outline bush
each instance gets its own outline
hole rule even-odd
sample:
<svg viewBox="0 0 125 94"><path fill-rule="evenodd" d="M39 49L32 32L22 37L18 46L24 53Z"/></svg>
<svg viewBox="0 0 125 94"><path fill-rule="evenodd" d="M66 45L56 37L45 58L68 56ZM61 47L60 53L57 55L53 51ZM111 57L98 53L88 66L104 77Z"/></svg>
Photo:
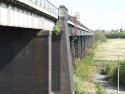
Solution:
<svg viewBox="0 0 125 94"><path fill-rule="evenodd" d="M104 87L101 83L97 83L96 86L96 94L106 94L106 90L105 92Z"/></svg>
<svg viewBox="0 0 125 94"><path fill-rule="evenodd" d="M120 64L119 77L120 85L125 86L125 60ZM111 81L112 83L117 84L117 83L118 79L117 81L118 75L118 71L116 67L115 69L112 76Z"/></svg>
<svg viewBox="0 0 125 94"><path fill-rule="evenodd" d="M103 31L96 30L95 33L95 41L99 41L104 42L106 41L105 32L101 32Z"/></svg>
<svg viewBox="0 0 125 94"><path fill-rule="evenodd" d="M115 69L115 65L113 64L109 64L111 63L107 64L106 63L105 71L106 75L112 76Z"/></svg>
<svg viewBox="0 0 125 94"><path fill-rule="evenodd" d="M116 85L118 80L117 81L118 77L118 74L117 76L118 71L117 68L116 68L113 73L113 74L109 80L110 83Z"/></svg>
<svg viewBox="0 0 125 94"><path fill-rule="evenodd" d="M120 84L125 86L125 61L121 64L120 69Z"/></svg>
<svg viewBox="0 0 125 94"><path fill-rule="evenodd" d="M53 28L53 33L56 33L54 34L59 35L61 30L61 22L62 21L58 20Z"/></svg>
<svg viewBox="0 0 125 94"><path fill-rule="evenodd" d="M125 32L107 32L106 35L107 38L125 38Z"/></svg>
<svg viewBox="0 0 125 94"><path fill-rule="evenodd" d="M120 32L119 34L119 38L125 38L125 32Z"/></svg>

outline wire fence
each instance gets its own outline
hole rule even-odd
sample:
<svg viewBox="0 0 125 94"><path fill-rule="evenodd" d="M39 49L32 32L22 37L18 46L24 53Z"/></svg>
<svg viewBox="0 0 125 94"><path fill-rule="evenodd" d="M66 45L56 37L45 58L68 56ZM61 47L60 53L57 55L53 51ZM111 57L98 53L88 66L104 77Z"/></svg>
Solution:
<svg viewBox="0 0 125 94"><path fill-rule="evenodd" d="M119 56L119 60L122 61L120 60L125 60L125 55L105 55L107 56L94 56L94 60L103 61L110 61L108 60L113 61L117 61L118 60L118 56Z"/></svg>

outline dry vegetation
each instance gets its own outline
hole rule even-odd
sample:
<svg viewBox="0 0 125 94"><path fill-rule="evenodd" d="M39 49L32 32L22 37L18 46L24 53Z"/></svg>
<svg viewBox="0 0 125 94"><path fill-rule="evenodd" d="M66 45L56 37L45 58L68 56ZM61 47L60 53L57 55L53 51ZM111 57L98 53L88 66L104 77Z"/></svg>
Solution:
<svg viewBox="0 0 125 94"><path fill-rule="evenodd" d="M125 39L107 39L107 41L103 43L102 43L99 45L98 46L96 50L95 51L95 55L94 59L99 60L118 60L117 56L118 57L119 54L120 56L120 60L123 60L125 57Z"/></svg>

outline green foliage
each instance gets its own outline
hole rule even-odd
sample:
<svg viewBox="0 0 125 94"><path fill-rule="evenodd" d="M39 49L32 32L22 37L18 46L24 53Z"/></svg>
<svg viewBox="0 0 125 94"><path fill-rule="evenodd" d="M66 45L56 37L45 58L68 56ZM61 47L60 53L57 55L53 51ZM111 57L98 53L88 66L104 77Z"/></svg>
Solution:
<svg viewBox="0 0 125 94"><path fill-rule="evenodd" d="M59 34L61 30L61 22L62 21L58 20L55 25L53 29L53 31L56 35L60 35Z"/></svg>
<svg viewBox="0 0 125 94"><path fill-rule="evenodd" d="M95 41L105 42L106 41L105 32L102 30L96 30L95 33Z"/></svg>
<svg viewBox="0 0 125 94"><path fill-rule="evenodd" d="M120 67L119 76L120 81L120 85L125 86L125 60L121 63ZM112 83L116 83L117 85L117 75L118 77L117 72L118 74L117 67L114 71L113 75L112 76L111 81Z"/></svg>
<svg viewBox="0 0 125 94"><path fill-rule="evenodd" d="M79 69L78 67L75 72L76 76L80 77L82 80L92 81L93 79L93 72L92 68L93 70L92 66L91 66L87 64L82 63L79 65ZM78 66L78 65L77 64L77 66Z"/></svg>
<svg viewBox="0 0 125 94"><path fill-rule="evenodd" d="M108 64L107 62L103 62L101 65L102 70L101 68L100 72L101 74L106 75L107 75L109 80L111 79L113 74L114 74L114 71L116 67L116 64L114 63L111 62L113 61L108 61Z"/></svg>
<svg viewBox="0 0 125 94"><path fill-rule="evenodd" d="M93 66L91 64L92 60L91 58L91 61L89 57L85 57L85 59L81 60L80 59L76 60L75 64L76 62L76 70L74 71L74 75L75 89L76 94L86 94L84 91L83 85L84 83L82 82L87 81L93 82L94 75L93 70Z"/></svg>
<svg viewBox="0 0 125 94"><path fill-rule="evenodd" d="M104 87L102 84L98 83L96 83L96 94L106 94L106 90L105 92Z"/></svg>
<svg viewBox="0 0 125 94"><path fill-rule="evenodd" d="M121 64L120 69L120 84L125 86L125 59L124 62Z"/></svg>
<svg viewBox="0 0 125 94"><path fill-rule="evenodd" d="M77 59L75 62L76 69L74 71L74 75L75 89L75 94L86 94L84 89L83 86L84 82L83 84L84 81L92 82L93 84L94 80L94 72L93 61L94 53L94 49L88 49L87 54L84 58L85 59Z"/></svg>
<svg viewBox="0 0 125 94"><path fill-rule="evenodd" d="M116 67L112 75L111 74L111 78L109 80L110 83L116 85L117 83L118 74L117 76L118 71Z"/></svg>
<svg viewBox="0 0 125 94"><path fill-rule="evenodd" d="M95 41L93 45L93 46L94 51L97 47L99 43L99 41Z"/></svg>
<svg viewBox="0 0 125 94"><path fill-rule="evenodd" d="M84 87L83 89L83 84L80 78L81 77L79 77L75 75L74 76L75 88L75 94L85 94Z"/></svg>
<svg viewBox="0 0 125 94"><path fill-rule="evenodd" d="M93 81L94 74L93 76L94 73L93 72L93 67L91 63L92 63L92 59L88 58L90 57L86 57L82 60L77 60L76 62L76 66L75 75L81 78L82 80Z"/></svg>
<svg viewBox="0 0 125 94"><path fill-rule="evenodd" d="M110 63L108 64L106 64L105 71L107 75L112 76L115 69L115 65Z"/></svg>
<svg viewBox="0 0 125 94"><path fill-rule="evenodd" d="M97 72L101 74L106 75L110 78L111 78L114 73L115 70L117 65L117 61L103 60L96 60L95 59L94 64L96 67Z"/></svg>
<svg viewBox="0 0 125 94"><path fill-rule="evenodd" d="M107 38L125 38L125 32L107 32L106 35Z"/></svg>
<svg viewBox="0 0 125 94"><path fill-rule="evenodd" d="M119 38L125 38L125 32L119 32Z"/></svg>
<svg viewBox="0 0 125 94"><path fill-rule="evenodd" d="M93 70L93 64L94 50L92 49L88 49L87 54L84 58L80 60L81 59L77 59L75 63L76 66L75 75L81 78L82 80L93 81L94 73L93 72L94 68Z"/></svg>
<svg viewBox="0 0 125 94"><path fill-rule="evenodd" d="M81 60L83 63L84 64L92 65L93 63L93 58L88 56L85 57L85 58Z"/></svg>
<svg viewBox="0 0 125 94"><path fill-rule="evenodd" d="M104 30L96 30L95 33L95 40L97 40L98 42L98 40L103 42L104 40L105 42L106 38L125 38L125 30L119 29L121 30L115 30L107 31L107 32Z"/></svg>

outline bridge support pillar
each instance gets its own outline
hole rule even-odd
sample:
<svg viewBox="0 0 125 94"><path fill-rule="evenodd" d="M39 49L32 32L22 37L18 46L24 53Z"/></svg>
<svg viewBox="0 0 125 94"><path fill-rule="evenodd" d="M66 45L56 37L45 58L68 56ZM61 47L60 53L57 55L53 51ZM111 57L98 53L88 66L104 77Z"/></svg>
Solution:
<svg viewBox="0 0 125 94"><path fill-rule="evenodd" d="M48 86L49 84L48 89L48 94L52 94L52 32L50 30L48 38Z"/></svg>
<svg viewBox="0 0 125 94"><path fill-rule="evenodd" d="M60 76L61 81L60 79L61 83L60 81L61 94L72 94L74 93L73 86L73 77L72 62L70 48L70 44L68 32L68 11L66 7L64 6L60 6L59 10L60 14L59 12L59 18L61 21L61 26L62 24L61 28L62 34L60 44L60 61L61 67L60 67L61 69L60 71L61 77Z"/></svg>
<svg viewBox="0 0 125 94"><path fill-rule="evenodd" d="M42 31L29 29L17 28L8 27L4 28L5 27L0 27L0 45L1 43L0 50L0 93L3 94L52 94L50 93L51 91L51 31ZM45 32L45 34L41 34L44 32Z"/></svg>
<svg viewBox="0 0 125 94"><path fill-rule="evenodd" d="M47 37L47 40L49 40L47 41L48 49L47 53L48 53L48 57L47 58L48 58L48 62L45 62L48 63L48 68L47 69L49 69L47 70L48 72L47 74L48 74L48 78L47 79L48 79L48 87L47 87L48 92L46 92L47 94L52 94L52 31L40 31L37 35L38 37L42 37L43 38ZM45 93L45 92L44 92Z"/></svg>

